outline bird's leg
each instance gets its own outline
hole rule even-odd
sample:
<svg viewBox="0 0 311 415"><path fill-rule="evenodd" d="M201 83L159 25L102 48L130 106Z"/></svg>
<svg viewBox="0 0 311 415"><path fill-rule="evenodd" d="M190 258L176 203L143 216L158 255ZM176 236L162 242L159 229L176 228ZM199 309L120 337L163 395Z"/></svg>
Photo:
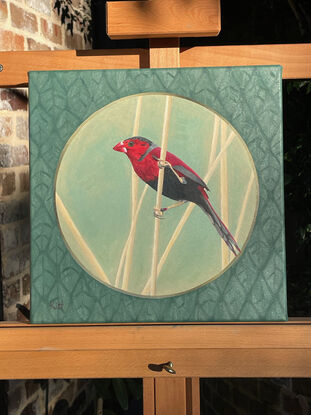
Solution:
<svg viewBox="0 0 311 415"><path fill-rule="evenodd" d="M154 208L154 216L159 219L164 219L164 212L165 212L170 209L180 206L188 201L181 201L174 204L164 208L159 208L161 209Z"/></svg>
<svg viewBox="0 0 311 415"><path fill-rule="evenodd" d="M168 210L182 205L188 201L181 201L179 202L178 202L174 204L164 208L159 209L163 212L164 212Z"/></svg>
<svg viewBox="0 0 311 415"><path fill-rule="evenodd" d="M181 184L186 184L186 179L184 177L180 177L169 162L165 160L162 160L156 157L153 157L158 161L158 165L160 169L161 168L169 167L175 175Z"/></svg>

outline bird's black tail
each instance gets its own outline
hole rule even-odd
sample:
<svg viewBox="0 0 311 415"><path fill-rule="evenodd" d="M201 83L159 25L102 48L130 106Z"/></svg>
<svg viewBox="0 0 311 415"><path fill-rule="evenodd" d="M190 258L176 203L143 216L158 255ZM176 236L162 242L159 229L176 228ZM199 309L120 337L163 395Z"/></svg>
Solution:
<svg viewBox="0 0 311 415"><path fill-rule="evenodd" d="M230 233L228 229L219 217L212 206L207 196L204 191L202 204L199 205L204 212L208 215L217 231L221 237L236 257L240 251L240 249L231 233Z"/></svg>

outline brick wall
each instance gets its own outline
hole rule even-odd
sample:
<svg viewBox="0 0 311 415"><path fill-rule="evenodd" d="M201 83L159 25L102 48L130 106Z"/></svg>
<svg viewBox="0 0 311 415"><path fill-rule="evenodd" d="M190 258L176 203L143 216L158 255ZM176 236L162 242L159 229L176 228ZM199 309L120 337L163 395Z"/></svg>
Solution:
<svg viewBox="0 0 311 415"><path fill-rule="evenodd" d="M85 43L79 27L75 27L73 37L68 33L66 33L65 27L60 25L60 19L56 12L53 10L54 0L0 0L0 50L31 50L54 49L66 49L68 48L81 49L85 48Z"/></svg>
<svg viewBox="0 0 311 415"><path fill-rule="evenodd" d="M23 320L22 316L16 308L16 303L21 303L29 307L30 290L29 215L29 156L27 94L27 89L0 89L0 231L1 269L3 290L4 316L5 320ZM53 9L54 0L0 0L0 51L42 50L53 49L83 49L88 48L78 27L74 26L74 35L67 34L64 26L60 24L60 18ZM9 415L40 415L45 414L46 397L48 393L48 411L51 415L56 405L60 406L66 404L74 414L93 413L91 406L94 405L94 389L91 383L80 380L63 381L61 380L45 382L48 388L42 389L39 382L29 381L11 381L7 383Z"/></svg>
<svg viewBox="0 0 311 415"><path fill-rule="evenodd" d="M251 379L201 379L201 413L212 415L311 415L311 379Z"/></svg>
<svg viewBox="0 0 311 415"><path fill-rule="evenodd" d="M1 256L4 314L6 320L17 320L16 302L29 304L30 283L29 278L29 221L28 217L29 211L29 160L27 99L24 90L0 90L0 234Z"/></svg>
<svg viewBox="0 0 311 415"><path fill-rule="evenodd" d="M0 237L4 300L4 319L9 320L14 320L22 318L15 306L19 302L29 306L30 277L29 264L29 168L28 119L26 90L0 90ZM68 48L83 49L87 47L79 27L75 26L73 36L65 31L65 26L60 24L60 18L53 9L54 0L0 0L0 50L23 50L64 49Z"/></svg>

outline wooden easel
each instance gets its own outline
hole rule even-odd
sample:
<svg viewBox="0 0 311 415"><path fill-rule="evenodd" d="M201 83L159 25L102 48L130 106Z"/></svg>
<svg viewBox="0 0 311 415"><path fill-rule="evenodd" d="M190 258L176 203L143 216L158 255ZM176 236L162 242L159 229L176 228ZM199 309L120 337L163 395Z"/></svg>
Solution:
<svg viewBox="0 0 311 415"><path fill-rule="evenodd" d="M0 324L0 371L2 379L140 377L144 378L144 415L198 415L200 411L199 392L199 377L311 377L311 317L282 323L140 324L36 325L7 322ZM145 2L108 2L108 34L113 38L150 38L150 49L76 51L0 52L0 63L4 66L0 76L0 87L28 86L28 70L105 69L155 67L235 66L244 65L278 64L283 66L283 78L311 78L311 44L199 47L180 50L178 37L216 35L220 29L220 0L194 0L190 1L168 0L149 0ZM173 375L164 370L156 372L150 370L149 365L162 363L172 361L177 374Z"/></svg>

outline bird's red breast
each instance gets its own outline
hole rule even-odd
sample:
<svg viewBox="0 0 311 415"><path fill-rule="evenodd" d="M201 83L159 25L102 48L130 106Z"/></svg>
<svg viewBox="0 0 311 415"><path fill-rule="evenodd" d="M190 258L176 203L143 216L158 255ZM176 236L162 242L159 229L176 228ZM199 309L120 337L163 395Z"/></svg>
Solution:
<svg viewBox="0 0 311 415"><path fill-rule="evenodd" d="M136 173L143 181L148 182L153 180L158 177L159 173L158 161L154 157L159 158L161 150L159 146L149 153L141 160L138 159L129 155L128 156Z"/></svg>

